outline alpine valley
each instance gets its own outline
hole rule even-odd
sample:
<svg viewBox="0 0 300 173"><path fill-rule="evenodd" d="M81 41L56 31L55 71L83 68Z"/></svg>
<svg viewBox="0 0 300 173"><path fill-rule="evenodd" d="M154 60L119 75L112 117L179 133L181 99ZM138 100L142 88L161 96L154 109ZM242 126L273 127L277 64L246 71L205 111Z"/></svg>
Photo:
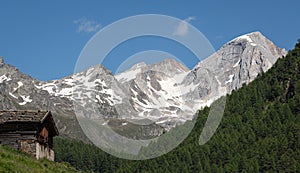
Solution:
<svg viewBox="0 0 300 173"><path fill-rule="evenodd" d="M138 130L134 130L129 135L135 138L146 138L150 136L157 136L186 121L192 119L198 110L210 105L215 100L242 87L243 84L247 84L255 79L260 73L265 72L280 58L287 54L286 50L278 47L259 32L253 32L238 37L225 44L215 53L199 63L191 70L173 59L167 59L161 62L148 65L142 62L119 74L114 75L102 65L96 65L86 70L61 79L44 82L33 78L14 67L5 63L2 57L0 61L0 109L7 110L23 110L34 109L51 110L54 116L60 132L63 136L78 139L85 138L76 119L74 107L84 108L88 112L97 108L97 114L85 114L89 117L102 117L105 123L122 129L131 128L137 120L152 128L144 128L137 125ZM143 131L137 134L136 131Z"/></svg>

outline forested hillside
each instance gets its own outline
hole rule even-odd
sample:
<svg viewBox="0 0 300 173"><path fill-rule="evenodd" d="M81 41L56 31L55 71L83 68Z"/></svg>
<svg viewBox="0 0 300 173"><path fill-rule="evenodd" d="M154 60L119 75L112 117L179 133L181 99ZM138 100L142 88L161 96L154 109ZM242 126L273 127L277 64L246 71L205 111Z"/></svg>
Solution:
<svg viewBox="0 0 300 173"><path fill-rule="evenodd" d="M256 80L227 96L226 106L224 116L219 127L214 135L209 142L201 146L198 143L200 134L209 112L209 108L200 111L196 124L192 132L185 141L172 151L170 153L154 159L141 161L132 161L116 158L105 153L93 146L82 143L84 142L71 141L63 139L56 139L55 143L56 161L67 161L79 169L100 172L198 172L300 172L300 40L296 45L294 50L289 51L287 56L278 60L274 66L267 72L259 76Z"/></svg>

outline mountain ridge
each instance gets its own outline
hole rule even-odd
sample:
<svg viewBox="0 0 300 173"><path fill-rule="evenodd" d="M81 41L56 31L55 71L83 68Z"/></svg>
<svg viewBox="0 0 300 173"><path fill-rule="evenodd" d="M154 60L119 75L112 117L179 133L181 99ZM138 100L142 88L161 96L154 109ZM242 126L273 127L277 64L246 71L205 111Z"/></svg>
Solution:
<svg viewBox="0 0 300 173"><path fill-rule="evenodd" d="M128 70L116 75L101 65L96 65L81 72L72 74L61 79L44 82L34 79L29 76L25 76L14 67L5 64L2 58L0 62L0 80L2 79L0 86L1 91L0 98L3 104L0 109L48 109L60 116L56 119L59 125L59 129L65 134L72 133L67 124L65 118L72 122L73 126L77 126L74 105L78 105L78 109L85 109L90 117L118 118L125 119L143 119L151 121L158 124L168 130L193 118L195 114L201 107L208 106L216 99L241 87L244 83L248 84L260 73L267 71L278 59L288 53L283 49L279 48L259 32L252 32L238 37L225 44L222 48L206 59L198 63L194 68L190 70L182 64L174 60L168 60L150 65L143 63L136 64ZM96 106L98 109L96 114L91 114ZM13 75L15 79L9 80ZM10 74L15 69L17 72ZM70 136L76 136L76 133ZM77 127L77 131L81 129ZM163 132L161 130L158 135Z"/></svg>

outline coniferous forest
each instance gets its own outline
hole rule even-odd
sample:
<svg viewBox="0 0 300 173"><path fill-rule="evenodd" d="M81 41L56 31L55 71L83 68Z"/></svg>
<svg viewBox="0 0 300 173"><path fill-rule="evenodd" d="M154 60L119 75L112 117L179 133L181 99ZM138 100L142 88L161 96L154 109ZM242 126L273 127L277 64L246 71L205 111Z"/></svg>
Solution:
<svg viewBox="0 0 300 173"><path fill-rule="evenodd" d="M258 76L256 80L236 91L227 96L225 112L220 125L212 138L205 145L199 146L199 136L207 118L210 109L207 107L200 111L197 120L196 124L193 130L183 143L167 154L154 159L139 161L133 161L120 159L110 155L91 145L78 141L56 138L55 144L56 161L63 162L68 162L75 167L81 170L89 172L162 172L166 173L171 172L300 172L300 39L294 49L290 51L287 56L279 59L273 67L269 71Z"/></svg>

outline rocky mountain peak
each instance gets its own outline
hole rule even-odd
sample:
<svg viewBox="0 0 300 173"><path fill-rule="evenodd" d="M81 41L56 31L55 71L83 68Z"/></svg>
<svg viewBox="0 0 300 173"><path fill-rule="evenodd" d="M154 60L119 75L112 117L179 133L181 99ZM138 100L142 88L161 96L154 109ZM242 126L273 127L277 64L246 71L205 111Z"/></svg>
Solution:
<svg viewBox="0 0 300 173"><path fill-rule="evenodd" d="M152 68L159 68L170 67L172 66L174 68L178 68L182 70L183 71L188 71L189 69L181 63L177 61L176 60L171 58L172 59L165 59L162 61L151 65Z"/></svg>
<svg viewBox="0 0 300 173"><path fill-rule="evenodd" d="M249 33L248 33L237 37L227 43L227 44L230 43L228 44L232 43L236 43L247 42L252 43L256 44L254 43L259 41L257 40L260 40L265 39L265 35L264 37L261 32L257 31Z"/></svg>
<svg viewBox="0 0 300 173"><path fill-rule="evenodd" d="M213 55L197 65L196 68L200 67L204 62L209 61L213 64L215 60L221 67L225 64L234 62L235 66L242 62L248 62L248 66L253 63L248 61L256 61L258 65L260 63L257 61L265 61L268 67L275 63L277 59L287 54L286 50L278 47L271 41L267 38L260 32L256 31L257 32L253 32L246 34L242 35L228 42L224 45ZM264 72L269 68L264 68Z"/></svg>
<svg viewBox="0 0 300 173"><path fill-rule="evenodd" d="M101 75L112 75L112 72L106 68L101 64L96 64L98 65L93 66L86 70L85 69L86 74L91 73L91 72L94 73Z"/></svg>
<svg viewBox="0 0 300 173"><path fill-rule="evenodd" d="M113 76L112 72L104 67L103 65L99 64L92 66L85 70L80 72L74 73L71 75L63 78L59 80L53 80L57 83L64 80L74 80L75 83L75 80L83 80L83 78L96 79L101 77L102 76ZM70 87L71 86L71 82L69 82ZM53 81L48 81L50 82L45 82L48 83Z"/></svg>
<svg viewBox="0 0 300 173"><path fill-rule="evenodd" d="M260 47L264 49L270 50L273 55L286 55L287 53L287 51L285 49L279 48L271 41L260 32L259 31L255 31L247 34L242 35L230 41L221 48L226 47L230 45L242 45L244 49L245 48L248 46L255 47Z"/></svg>
<svg viewBox="0 0 300 173"><path fill-rule="evenodd" d="M163 73L163 74L168 76L172 76L180 74L186 73L190 70L188 68L179 62L174 59L165 59L162 61L154 64L148 65L144 62L139 63L131 67L130 69L116 75L115 76L117 80L121 83L127 82L133 79L137 79L136 78L138 74L139 76L143 73L144 75L149 73L153 74L157 72L159 73Z"/></svg>
<svg viewBox="0 0 300 173"><path fill-rule="evenodd" d="M148 65L144 62L140 62L132 66L129 70L134 70L142 68L147 66Z"/></svg>
<svg viewBox="0 0 300 173"><path fill-rule="evenodd" d="M154 64L150 65L148 69L149 70L160 72L161 72L169 76L172 76L188 72L189 70L186 66L179 62L174 59L166 59L162 61Z"/></svg>

